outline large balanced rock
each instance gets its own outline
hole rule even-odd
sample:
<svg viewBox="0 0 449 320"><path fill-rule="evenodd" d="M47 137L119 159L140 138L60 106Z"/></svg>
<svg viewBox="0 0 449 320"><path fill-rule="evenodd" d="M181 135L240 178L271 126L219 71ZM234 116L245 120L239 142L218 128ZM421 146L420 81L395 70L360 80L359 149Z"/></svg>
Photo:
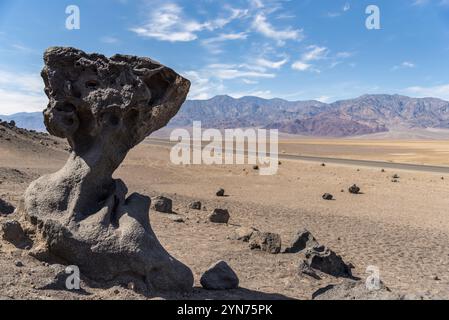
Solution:
<svg viewBox="0 0 449 320"><path fill-rule="evenodd" d="M88 54L73 48L54 47L47 50L44 55L45 65L42 74L49 103L44 113L45 125L51 134L68 140L72 151L66 164L59 172L41 177L32 183L25 192L20 211L35 230L35 247L45 248L49 256L56 257L72 265L77 265L86 277L100 281L114 280L124 275L144 280L148 289L154 291L187 291L193 287L193 276L191 270L168 254L159 242L150 225L149 216L150 198L136 193L129 196L124 182L111 177L130 150L153 132L165 126L178 111L189 91L190 82L168 68L148 58L120 55L109 58L99 54Z"/></svg>
<svg viewBox="0 0 449 320"><path fill-rule="evenodd" d="M265 251L272 254L276 254L280 253L281 249L281 237L279 234L264 232L255 232L251 235L249 246L251 250L258 250Z"/></svg>
<svg viewBox="0 0 449 320"><path fill-rule="evenodd" d="M223 261L219 261L208 269L201 277L200 282L203 287L208 290L225 290L234 289L238 288L239 284L239 279L237 275L227 263Z"/></svg>

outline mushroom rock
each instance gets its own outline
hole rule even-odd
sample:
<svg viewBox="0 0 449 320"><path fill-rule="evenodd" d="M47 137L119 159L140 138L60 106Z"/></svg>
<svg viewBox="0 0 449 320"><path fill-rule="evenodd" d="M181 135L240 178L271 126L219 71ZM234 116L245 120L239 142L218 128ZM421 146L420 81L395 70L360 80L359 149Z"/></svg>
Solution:
<svg viewBox="0 0 449 320"><path fill-rule="evenodd" d="M124 159L129 150L141 142L151 133L163 127L176 115L186 98L190 88L190 82L171 69L151 59L124 55L116 55L110 58L97 54L89 54L73 48L54 47L46 50L44 56L45 66L42 72L49 103L44 112L45 125L51 134L68 140L72 150L67 162L61 170L32 182L24 194L20 210L23 222L29 224L35 236L33 249L46 252L48 256L79 267L83 275L98 281L109 281L131 276L144 282L149 290L157 292L175 291L182 292L191 290L193 283L193 274L189 268L171 256L161 245L151 227L149 219L150 198L136 193L127 196L128 191L123 181L113 179L112 175Z"/></svg>

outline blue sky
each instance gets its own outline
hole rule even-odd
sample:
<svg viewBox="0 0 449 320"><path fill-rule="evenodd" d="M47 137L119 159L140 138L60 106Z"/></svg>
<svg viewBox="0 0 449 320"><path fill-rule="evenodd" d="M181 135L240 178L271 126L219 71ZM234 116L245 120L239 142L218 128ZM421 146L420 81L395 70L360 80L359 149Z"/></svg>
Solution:
<svg viewBox="0 0 449 320"><path fill-rule="evenodd" d="M236 97L254 95L266 98L278 97L293 100L317 99L326 102L355 97L369 93L396 93L419 97L434 96L449 100L449 0L269 0L245 0L227 1L197 0L193 1L125 0L68 1L60 0L0 0L0 114L42 110L46 103L39 74L42 67L42 54L46 47L57 45L78 47L88 52L98 52L108 55L122 53L149 56L173 68L192 81L191 99L206 99L219 94L226 94ZM65 12L67 5L78 5L81 15L81 30L68 30L64 27L67 16ZM381 30L369 30L365 27L366 7L373 3L380 8Z"/></svg>

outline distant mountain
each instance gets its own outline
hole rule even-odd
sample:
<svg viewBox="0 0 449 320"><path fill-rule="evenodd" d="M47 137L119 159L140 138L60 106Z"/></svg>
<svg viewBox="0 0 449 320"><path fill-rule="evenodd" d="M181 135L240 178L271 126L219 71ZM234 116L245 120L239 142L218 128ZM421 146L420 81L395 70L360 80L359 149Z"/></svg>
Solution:
<svg viewBox="0 0 449 320"><path fill-rule="evenodd" d="M17 127L26 129L31 130L35 130L41 132L47 132L43 122L43 116L42 112L35 112L33 113L19 113L7 116L5 115L0 115L0 120L10 122L8 121L15 120Z"/></svg>
<svg viewBox="0 0 449 320"><path fill-rule="evenodd" d="M317 101L288 101L280 99L264 99L256 97L245 97L237 99L227 96L217 96L209 100L192 100L186 101L177 116L172 119L169 126L174 127L192 126L192 121L202 121L203 127L216 128L235 128L256 127L278 129L285 133L315 136L343 137L365 135L399 130L404 131L430 128L435 129L449 129L449 102L434 98L413 98L397 95L365 95L358 98L328 104ZM45 131L42 118L42 112L29 114L23 113L10 116L0 116L4 120L15 120L18 126L30 129Z"/></svg>

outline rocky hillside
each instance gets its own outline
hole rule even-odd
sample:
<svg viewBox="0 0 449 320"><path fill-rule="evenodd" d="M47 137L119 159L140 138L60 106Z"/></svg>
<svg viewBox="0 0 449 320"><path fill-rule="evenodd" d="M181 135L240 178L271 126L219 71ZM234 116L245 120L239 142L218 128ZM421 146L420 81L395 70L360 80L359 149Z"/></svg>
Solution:
<svg viewBox="0 0 449 320"><path fill-rule="evenodd" d="M386 132L393 130L436 128L434 129L449 129L449 102L434 98L413 98L397 95L365 95L358 98L327 104L317 101L288 101L280 99L264 99L256 97L245 97L237 99L227 96L217 96L209 100L191 100L186 102L177 116L171 121L170 126L175 127L192 126L192 121L202 121L203 127L224 128L254 127L275 128L285 133L315 136L346 137ZM45 131L41 112L31 114L18 114L6 117L0 117L7 120L15 120L18 126L30 129Z"/></svg>

